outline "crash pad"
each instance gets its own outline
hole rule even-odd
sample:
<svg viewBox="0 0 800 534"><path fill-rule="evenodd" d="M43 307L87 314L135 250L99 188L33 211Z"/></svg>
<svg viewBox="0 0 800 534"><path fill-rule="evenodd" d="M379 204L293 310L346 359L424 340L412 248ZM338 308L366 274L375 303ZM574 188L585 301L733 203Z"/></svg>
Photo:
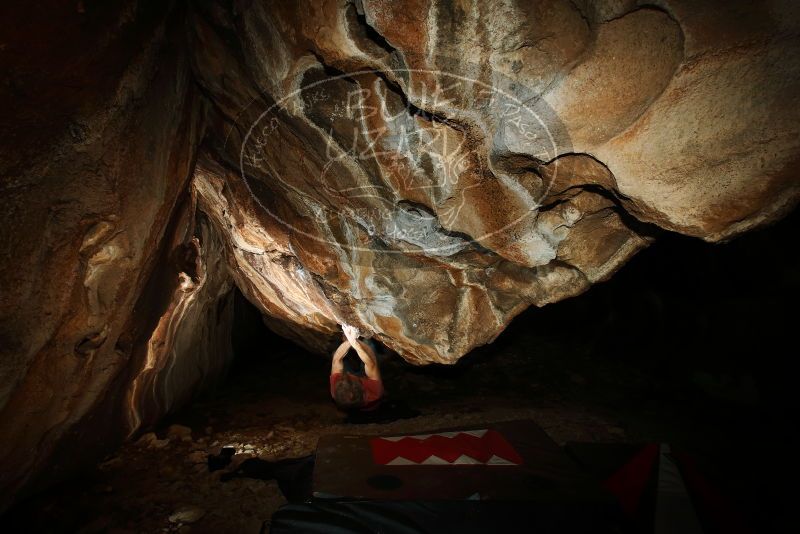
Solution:
<svg viewBox="0 0 800 534"><path fill-rule="evenodd" d="M443 428L408 434L397 433L371 436L349 434L324 436L319 441L313 481L314 498L340 499L345 498L379 500L514 500L609 502L613 497L582 471L534 421L518 420L464 428Z"/></svg>

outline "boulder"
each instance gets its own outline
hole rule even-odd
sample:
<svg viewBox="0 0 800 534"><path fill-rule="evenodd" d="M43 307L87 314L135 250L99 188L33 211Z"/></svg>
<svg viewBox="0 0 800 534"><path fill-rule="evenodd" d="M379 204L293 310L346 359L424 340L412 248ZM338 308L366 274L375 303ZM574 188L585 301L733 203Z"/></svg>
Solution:
<svg viewBox="0 0 800 534"><path fill-rule="evenodd" d="M608 278L662 232L677 232L718 243L779 219L797 204L800 188L795 169L800 157L800 4L789 2L659 0L642 5L633 0L561 0L457 2L449 0L322 0L69 3L8 1L0 10L3 117L0 122L0 295L0 506L70 474L153 425L224 375L229 360L234 285L259 309L271 330L321 354L340 338L340 323L352 324L415 364L450 363L496 338L522 310L571 297Z"/></svg>

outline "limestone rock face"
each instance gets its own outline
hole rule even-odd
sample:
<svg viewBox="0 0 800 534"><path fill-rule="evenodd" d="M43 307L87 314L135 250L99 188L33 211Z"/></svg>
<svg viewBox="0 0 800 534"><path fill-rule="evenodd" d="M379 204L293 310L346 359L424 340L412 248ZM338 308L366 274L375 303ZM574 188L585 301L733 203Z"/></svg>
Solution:
<svg viewBox="0 0 800 534"><path fill-rule="evenodd" d="M475 346L492 341L519 311L575 295L609 276L664 228L717 242L775 219L797 203L799 185L792 166L800 151L797 107L785 104L800 93L799 12L790 2L766 8L751 2L667 1L641 8L633 1L599 2L542 1L465 3L434 0L237 2L230 13L213 4L199 5L191 22L195 76L213 104L208 157L195 173L194 186L218 232L227 236L228 262L237 284L266 313L273 328L317 350L346 322L381 340L409 361L452 363Z"/></svg>
<svg viewBox="0 0 800 534"><path fill-rule="evenodd" d="M127 1L111 3L22 2L0 8L1 42L0 209L0 507L21 489L51 481L157 420L221 376L229 360L233 285L262 310L267 326L315 352L326 352L345 322L380 340L412 363L454 362L473 348L492 341L520 311L574 296L608 277L665 230L719 242L780 218L797 203L800 186L795 169L800 157L800 9L797 2L661 0L641 6L634 0L486 0L474 3L439 0L206 0L184 3Z"/></svg>
<svg viewBox="0 0 800 534"><path fill-rule="evenodd" d="M0 102L0 189L2 196L0 244L0 508L35 482L49 483L105 451L130 431L125 415L129 388L138 386L135 403L161 415L171 402L199 385L197 374L171 372L172 367L150 356L170 347L144 351L152 332L184 349L193 348L174 321L158 321L163 310L187 305L179 298L204 282L200 273L177 288L182 267L168 236L187 231L195 216L186 208L195 152L203 133L205 106L193 84L183 32L183 17L167 3L116 2L76 9L75 1L6 4L0 11L2 29ZM206 317L193 317L201 322L189 333L201 343L204 330L217 326ZM223 290L217 285L196 298L209 299Z"/></svg>

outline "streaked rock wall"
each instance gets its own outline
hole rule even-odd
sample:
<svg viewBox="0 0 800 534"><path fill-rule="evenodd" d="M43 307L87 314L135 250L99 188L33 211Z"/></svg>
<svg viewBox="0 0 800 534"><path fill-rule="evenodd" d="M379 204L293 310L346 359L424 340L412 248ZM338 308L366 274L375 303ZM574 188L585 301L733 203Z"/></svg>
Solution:
<svg viewBox="0 0 800 534"><path fill-rule="evenodd" d="M798 108L784 104L800 93L797 9L790 3L765 5L749 2L664 2L639 8L635 2L571 2L566 0L467 2L437 1L310 1L237 3L230 13L211 3L198 5L191 25L196 76L212 103L209 159L217 161L215 172L199 171L195 180L222 234L229 227L229 261L238 283L279 329L316 347L343 322L353 323L413 362L454 362L471 349L494 339L520 310L574 296L610 276L663 229L717 242L776 219L797 203Z"/></svg>
<svg viewBox="0 0 800 534"><path fill-rule="evenodd" d="M10 2L0 8L1 41L0 214L0 507L33 488L57 480L178 407L224 374L230 354L231 294L234 284L261 310L273 331L324 354L345 321L376 337L410 362L453 362L477 346L493 341L520 311L575 296L608 277L665 230L720 242L780 218L797 204L800 145L800 9L796 2L660 0L640 7L635 1L503 0L326 0L126 2Z"/></svg>
<svg viewBox="0 0 800 534"><path fill-rule="evenodd" d="M152 328L162 309L136 307L150 279L176 277L164 237L186 193L204 126L205 105L193 84L184 35L185 16L170 2L93 3L81 11L74 2L6 3L0 11L3 30L0 141L0 175L2 195L0 241L0 507L37 484L49 484L105 452L128 432L123 397L137 365L134 323ZM147 340L149 331L138 336Z"/></svg>

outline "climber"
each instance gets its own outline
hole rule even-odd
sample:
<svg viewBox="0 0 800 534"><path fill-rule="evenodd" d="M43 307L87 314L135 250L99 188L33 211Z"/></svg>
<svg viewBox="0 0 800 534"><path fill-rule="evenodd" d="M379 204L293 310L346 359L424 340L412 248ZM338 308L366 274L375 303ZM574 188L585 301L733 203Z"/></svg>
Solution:
<svg viewBox="0 0 800 534"><path fill-rule="evenodd" d="M347 410L373 410L380 405L384 391L377 360L373 349L365 343L359 340L359 334L356 328L348 325L343 325L343 331L346 338L333 355L330 378L330 389L333 399L340 408ZM350 347L354 348L361 364L353 365L346 358Z"/></svg>

